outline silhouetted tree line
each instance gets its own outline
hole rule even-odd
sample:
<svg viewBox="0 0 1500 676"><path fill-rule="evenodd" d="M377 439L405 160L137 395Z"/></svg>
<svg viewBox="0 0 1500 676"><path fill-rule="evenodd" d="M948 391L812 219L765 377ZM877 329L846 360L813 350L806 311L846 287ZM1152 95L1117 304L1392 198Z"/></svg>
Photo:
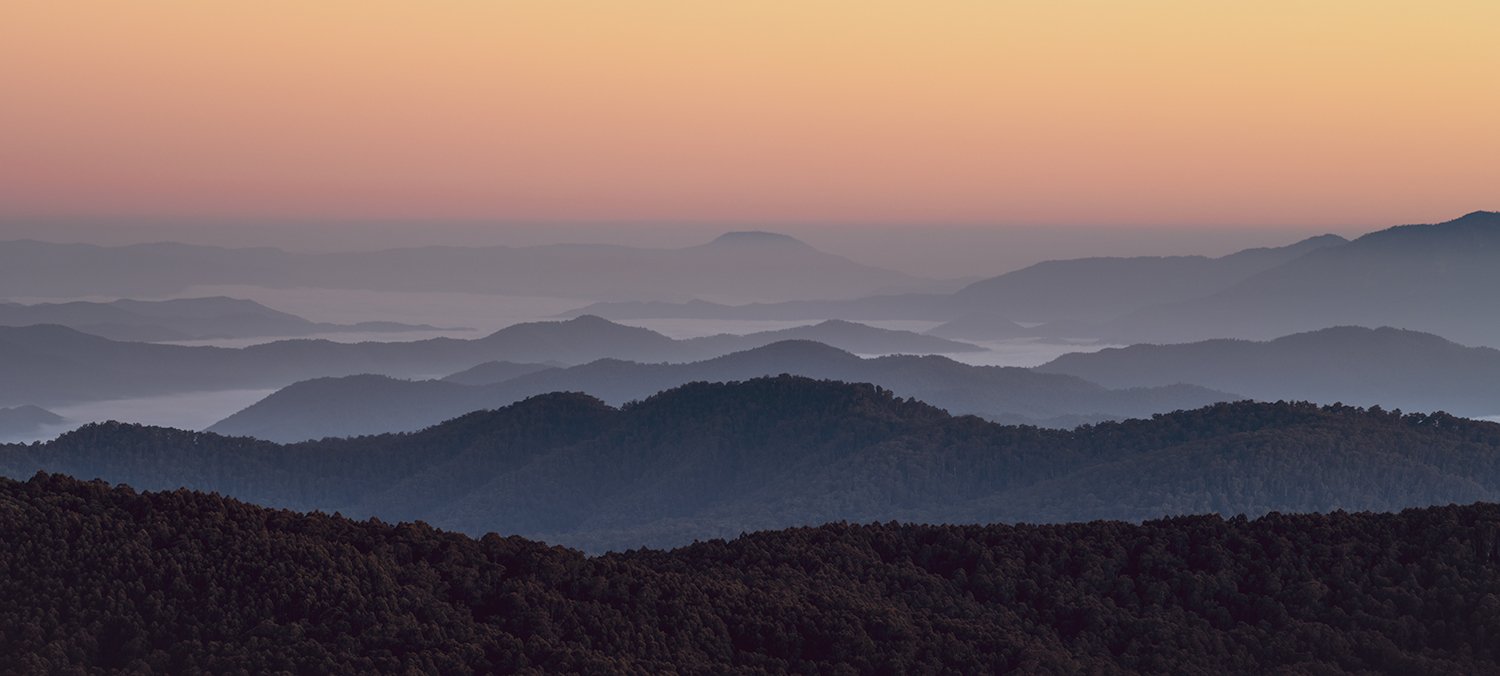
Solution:
<svg viewBox="0 0 1500 676"><path fill-rule="evenodd" d="M824 525L705 542L672 551L640 550L595 557L514 537L471 538L427 527L267 509L199 492L137 493L128 488L41 474L26 482L0 481L0 671L7 673L487 673L528 671L612 673L889 673L1022 671L1028 673L1339 673L1365 670L1412 674L1494 673L1500 666L1500 505L1410 509L1397 514L1268 515L1262 518L1182 517L1133 525L1117 522L1046 526Z"/></svg>

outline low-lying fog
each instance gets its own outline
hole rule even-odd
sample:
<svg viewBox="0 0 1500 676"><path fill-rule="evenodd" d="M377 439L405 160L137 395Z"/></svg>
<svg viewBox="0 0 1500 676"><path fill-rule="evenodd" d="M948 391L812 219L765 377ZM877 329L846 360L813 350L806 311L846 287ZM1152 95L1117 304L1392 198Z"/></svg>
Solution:
<svg viewBox="0 0 1500 676"><path fill-rule="evenodd" d="M343 342L418 340L442 336L467 339L478 338L515 323L556 319L559 314L580 307L578 300L460 293L402 293L298 288L274 289L250 286L196 287L174 297L226 296L249 299L315 321L341 323L392 321L465 329L381 333L339 332L310 336ZM225 390L94 402L49 408L70 422L19 437L0 438L0 442L27 442L49 439L87 422L114 420L201 430L270 394L273 390ZM1066 353L1101 349L1108 346L1022 339L1002 342L976 342L990 351L945 355L957 361L977 365L1033 367ZM646 328L680 339L725 333L740 334L781 329L813 323L809 321L669 319L638 319L618 322ZM938 322L898 320L861 322L883 328L921 332L933 328ZM236 347L268 342L276 338L241 338L179 342L185 344ZM107 300L93 297L74 300Z"/></svg>
<svg viewBox="0 0 1500 676"><path fill-rule="evenodd" d="M0 440L7 443L29 443L33 441L45 441L90 422L118 421L194 430L203 429L271 394L273 389L242 389L184 393L84 403L75 405L56 406L47 409L69 421L62 424L46 426L33 433Z"/></svg>
<svg viewBox="0 0 1500 676"><path fill-rule="evenodd" d="M384 333L356 332L319 334L312 337L344 342L375 341L408 341L439 337L474 339L516 323L552 320L582 304L575 299L505 296L463 293L400 293L302 288L272 289L250 286L195 287L179 297L226 296L248 299L316 321L342 323L369 321L390 321L461 328L457 330L419 331ZM990 351L944 355L960 362L976 365L1035 367L1070 352L1095 351L1112 345L1077 342L1022 339L992 342L966 341L985 347ZM719 334L743 334L784 329L814 323L811 319L796 321L662 318L618 320L620 324L643 327L680 340ZM935 327L941 322L914 320L858 320L874 327L922 333ZM187 341L182 344L240 347L275 340L271 338Z"/></svg>

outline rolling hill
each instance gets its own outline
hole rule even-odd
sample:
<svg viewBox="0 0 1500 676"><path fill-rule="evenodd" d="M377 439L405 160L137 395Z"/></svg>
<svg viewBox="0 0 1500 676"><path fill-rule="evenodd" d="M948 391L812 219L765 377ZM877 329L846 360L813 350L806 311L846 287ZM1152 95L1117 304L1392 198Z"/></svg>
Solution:
<svg viewBox="0 0 1500 676"><path fill-rule="evenodd" d="M652 362L683 362L703 359L780 340L783 332L677 340L647 329L620 325L591 315L568 320L516 324L481 338L466 340L442 338L415 341L343 343L324 340L283 340L241 348L149 344L108 340L56 325L0 328L0 407L25 404L50 405L192 391L279 387L310 378L374 373L396 377L435 377L491 361L580 364L604 358ZM837 322L826 322L792 331L817 336L837 346L846 341L855 346L885 352L970 349L963 344L908 332L892 331Z"/></svg>
<svg viewBox="0 0 1500 676"><path fill-rule="evenodd" d="M585 392L615 406L648 397L658 392L692 382L726 382L784 373L824 379L874 383L903 396L914 397L956 413L975 414L994 420L1068 427L1087 422L1143 416L1241 398L1235 395L1188 386L1110 390L1070 376L1036 373L1022 368L970 366L937 356L898 356L864 359L844 351L811 341L785 341L704 361L682 364L649 364L607 359L569 368L532 370L480 386L462 386L469 372L434 381L404 381L369 375L312 380L293 384L212 426L209 431L287 442L326 437L413 431L474 410L497 408L534 395L559 391ZM514 364L494 364L496 372L516 371Z"/></svg>
<svg viewBox="0 0 1500 676"><path fill-rule="evenodd" d="M1005 338L1011 328L1001 322L999 333L963 329L963 324L994 318L1026 322L1064 322L1067 328L1032 330L1029 334L1097 339L1118 344L1188 342L1219 338L1266 339L1340 325L1390 326L1438 334L1466 344L1500 346L1500 212L1477 211L1443 223L1395 226L1347 241L1334 236L1315 237L1284 248L1248 250L1217 259L1198 257L1095 258L1046 262L973 284L953 294L884 295L851 300L731 305L708 303L600 303L578 310L611 318L678 317L780 319L836 316L858 319L919 319L958 323L958 330L945 329L933 335L974 340Z"/></svg>
<svg viewBox="0 0 1500 676"><path fill-rule="evenodd" d="M1500 498L1500 425L1439 415L1404 415L1354 408L1241 402L1065 431L1003 425L957 416L874 387L785 376L728 384L688 384L616 410L581 393L543 395L500 409L466 415L418 433L281 445L247 438L118 424L91 424L44 444L0 447L0 473L25 478L40 470L125 483L144 489L194 488L274 506L428 523L475 534L498 531L596 551L677 544L749 531L838 521L1051 522L1149 518L1188 513L1259 514L1275 511L1382 510Z"/></svg>

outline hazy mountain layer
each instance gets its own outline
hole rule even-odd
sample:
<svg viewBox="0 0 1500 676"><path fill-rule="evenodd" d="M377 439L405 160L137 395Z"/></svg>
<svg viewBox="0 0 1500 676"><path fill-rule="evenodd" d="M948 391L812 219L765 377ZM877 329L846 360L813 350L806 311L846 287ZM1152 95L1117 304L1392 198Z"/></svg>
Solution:
<svg viewBox="0 0 1500 676"><path fill-rule="evenodd" d="M1375 326L1385 325L1435 333L1467 344L1500 346L1500 213L1480 211L1440 224L1399 226L1365 235L1343 246L1323 248L1198 299L1146 309L1112 323L1104 329L1103 336L1117 342L1177 342L1215 338L1263 339L1340 324Z"/></svg>
<svg viewBox="0 0 1500 676"><path fill-rule="evenodd" d="M1041 372L1069 374L1111 387L1137 387L1187 383L1228 390L1263 400L1294 399L1428 411L1441 410L1464 416L1500 415L1500 350L1462 346L1430 334L1386 328L1337 327L1265 341L1217 340L1168 345L1144 345L1065 355L1036 369Z"/></svg>
<svg viewBox="0 0 1500 676"><path fill-rule="evenodd" d="M1075 259L1045 262L972 284L952 294L885 295L842 301L804 301L733 306L703 302L674 303L598 303L578 310L575 314L594 314L614 319L675 317L717 319L799 319L816 318L953 320L973 314L996 315L1023 322L1079 321L1100 323L1137 309L1200 297L1229 287L1252 276L1318 250L1345 245L1343 238L1326 234L1283 247L1250 249L1219 258L1190 256Z"/></svg>
<svg viewBox="0 0 1500 676"><path fill-rule="evenodd" d="M560 391L585 392L615 406L691 382L725 382L783 373L850 382L869 382L889 389L900 396L915 397L956 414L976 414L994 420L1072 427L1082 423L1141 416L1242 398L1236 395L1189 386L1110 390L1070 376L1040 374L1022 368L969 366L941 357L898 356L867 359L814 342L792 340L700 362L685 364L643 364L610 359L565 369L529 369L481 387L464 387L460 381L484 380L467 372L437 381L412 382L367 375L299 382L284 389L212 426L209 431L286 442L327 437L414 431L474 410L497 408L537 394ZM477 367L473 371L517 372L516 365L501 363Z"/></svg>
<svg viewBox="0 0 1500 676"><path fill-rule="evenodd" d="M301 287L417 292L440 291L608 300L684 300L698 296L742 301L853 297L886 291L923 289L929 282L822 252L794 238L772 233L742 232L727 234L707 244L679 249L650 249L608 245L557 245L522 247L426 247L355 253L296 253L268 248L233 249L175 244L153 244L113 247L21 241L0 242L0 287L15 296L68 297L92 295L161 296L180 292L189 286L242 284L278 288Z"/></svg>
<svg viewBox="0 0 1500 676"><path fill-rule="evenodd" d="M35 433L50 425L57 425L67 421L60 416L36 406L27 405L7 408L0 408L0 439L11 437L27 436Z"/></svg>
<svg viewBox="0 0 1500 676"><path fill-rule="evenodd" d="M704 303L602 303L581 310L612 318L655 317L753 318L774 319L838 316L854 319L920 319L950 321L979 316L1026 322L1063 322L1067 325L1031 330L1031 335L1095 338L1115 343L1184 342L1216 338L1265 339L1337 325L1390 326L1435 333L1468 344L1500 346L1500 232L1500 212L1479 211L1445 223L1400 226L1368 234L1350 242L1327 235L1277 249L1254 249L1218 259L1195 257L1096 258L1047 262L977 283L950 295L879 296L839 302L805 302L733 306ZM933 334L977 340L1006 337L1006 326L998 333L944 330Z"/></svg>
<svg viewBox="0 0 1500 676"><path fill-rule="evenodd" d="M343 324L315 322L250 301L221 297L153 301L124 299L110 302L77 302L32 304L0 303L0 326L25 326L39 324L61 325L86 333L114 340L137 341L176 341L229 338L290 337L329 332L387 332L435 330L439 327L388 322L366 322Z"/></svg>
<svg viewBox="0 0 1500 676"><path fill-rule="evenodd" d="M25 483L0 480L0 564L1 622L21 630L0 633L0 669L16 673L123 670L188 673L497 673L524 671L564 673L1285 673L1487 673L1500 670L1500 654L1489 639L1500 620L1493 592L1500 587L1500 508L1487 504L1377 514L1275 515L1252 521L1196 516L1131 525L1109 522L1055 526L974 526L836 525L762 533L665 552L645 550L594 558L516 538L473 539L428 528L275 511L196 492L148 493L40 475Z"/></svg>
<svg viewBox="0 0 1500 676"><path fill-rule="evenodd" d="M850 385L788 376L727 385L694 383L617 410L580 393L541 396L497 411L473 413L419 433L281 446L251 439L118 424L89 425L46 444L0 448L0 469L13 478L44 470L150 488L208 489L268 505L423 521L472 533L499 531L595 550L674 544L754 530L833 521L1040 522L1151 518L1166 514L1379 509L1500 499L1500 425L1452 418L1290 404L1236 403L1066 431L996 425L973 417L957 417L869 385Z"/></svg>
<svg viewBox="0 0 1500 676"><path fill-rule="evenodd" d="M478 386L499 383L524 375L553 368L565 367L562 363L535 364L494 361L489 361L444 377L443 381L456 384Z"/></svg>
<svg viewBox="0 0 1500 676"><path fill-rule="evenodd" d="M1344 245L1346 240L1334 235L1321 235L1285 247L1249 249L1218 258L1195 256L1116 258L1091 258L1045 262L968 286L953 295L963 306L999 313L1020 321L1045 322L1062 320L1095 321L1111 319L1136 308L1198 297L1230 286L1256 274L1297 259L1312 252Z"/></svg>
<svg viewBox="0 0 1500 676"><path fill-rule="evenodd" d="M815 341L831 345L850 352L866 354L898 353L909 354L945 354L986 351L982 347L940 337L879 328L841 320L828 320L817 324L772 331L758 332L742 336L725 334L686 340L688 344L713 353L721 354L744 350L786 340Z"/></svg>
<svg viewBox="0 0 1500 676"><path fill-rule="evenodd" d="M468 340L442 338L405 342L340 343L323 340L285 340L242 348L195 347L111 341L60 326L0 327L0 405L38 404L43 405L204 390L279 387L310 378L371 373L400 377L432 377L469 368L486 361L586 363L605 357L647 362L682 362L699 360L780 340L788 333L812 337L829 344L889 353L963 350L973 347L911 332L885 330L842 322L828 322L783 332L677 340L643 328L625 326L587 315L568 321L524 323L511 326L485 337Z"/></svg>

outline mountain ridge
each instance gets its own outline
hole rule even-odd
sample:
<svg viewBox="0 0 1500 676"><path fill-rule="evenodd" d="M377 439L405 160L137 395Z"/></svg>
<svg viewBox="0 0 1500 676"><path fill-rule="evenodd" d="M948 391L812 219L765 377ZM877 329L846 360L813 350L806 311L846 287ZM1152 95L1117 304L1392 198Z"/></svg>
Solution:
<svg viewBox="0 0 1500 676"><path fill-rule="evenodd" d="M1500 345L1500 293L1500 212L1479 211L1442 223L1396 226L1364 235L1345 245L1321 249L1194 300L1155 305L1120 317L1101 327L1101 337L1116 342L1179 342L1228 337L1262 340L1285 334L1314 330L1332 325L1395 326L1437 334L1469 344Z"/></svg>
<svg viewBox="0 0 1500 676"><path fill-rule="evenodd" d="M777 340L776 332L680 341L643 328L621 325L590 315L570 320L520 323L476 339L435 338L406 342L339 343L326 340L300 339L282 340L239 348L135 343L109 340L57 325L0 328L0 406L27 404L50 405L192 391L281 387L306 378L376 373L397 377L431 378L493 361L581 363L607 357L654 363L698 360ZM866 327L850 340L885 342L889 352L918 351L905 349L963 345L919 334ZM835 344L845 338L827 326L803 328Z"/></svg>
<svg viewBox="0 0 1500 676"><path fill-rule="evenodd" d="M1484 416L1500 414L1500 349L1465 346L1429 333L1386 327L1341 326L1279 337L1269 341L1222 339L1163 345L1145 344L1065 355L1036 369L1041 372L1070 374L1108 386L1127 387L1189 382L1208 387L1227 388L1258 399L1301 399L1330 403L1339 402L1415 410L1444 410L1463 415Z"/></svg>
<svg viewBox="0 0 1500 676"><path fill-rule="evenodd" d="M616 319L649 318L713 318L794 320L838 316L859 320L906 319L949 321L971 314L996 314L1027 322L1074 321L1103 322L1127 311L1177 299L1185 300L1231 284L1263 270L1324 248L1348 243L1337 235L1318 235L1284 246L1247 249L1220 257L1190 256L1097 257L1046 261L968 285L951 294L877 295L845 300L796 300L777 303L723 304L697 299L681 302L600 302L566 313L565 317L585 313Z"/></svg>
<svg viewBox="0 0 1500 676"><path fill-rule="evenodd" d="M970 366L941 357L892 356L866 359L819 342L787 340L698 362L653 365L608 358L564 369L537 370L477 387L460 387L450 379L444 386L360 377L299 382L287 387L211 426L209 430L286 442L317 438L414 430L472 410L496 407L550 391L583 391L618 406L691 382L723 382L786 374L859 382L870 382L961 414L975 414L1002 421L1062 426L1144 415L1240 398L1236 395L1188 386L1110 390L1070 376L1036 374L1020 368Z"/></svg>
<svg viewBox="0 0 1500 676"><path fill-rule="evenodd" d="M1440 413L1402 415L1381 410L1293 403L1227 403L1065 431L1001 425L947 412L875 386L783 376L724 384L690 383L615 409L579 392L540 395L503 408L470 413L418 432L281 445L248 438L119 424L86 426L46 444L0 446L0 475L23 478L41 470L126 483L144 489L188 487L281 507L425 522L471 533L502 531L595 551L678 544L750 531L833 521L1044 522L1147 519L1169 514L1387 509L1500 499L1500 424L1466 420Z"/></svg>

